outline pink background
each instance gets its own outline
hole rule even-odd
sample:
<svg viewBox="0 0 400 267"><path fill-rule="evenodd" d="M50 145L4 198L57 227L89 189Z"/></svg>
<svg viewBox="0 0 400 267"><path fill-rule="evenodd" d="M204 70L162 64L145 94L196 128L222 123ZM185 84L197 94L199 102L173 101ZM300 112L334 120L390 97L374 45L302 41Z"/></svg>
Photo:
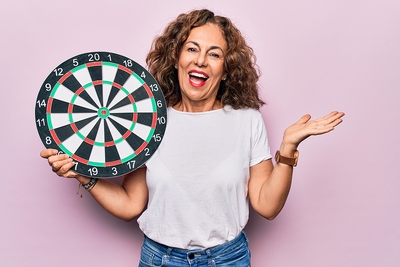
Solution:
<svg viewBox="0 0 400 267"><path fill-rule="evenodd" d="M0 266L137 266L142 235L135 221L128 223L116 219L101 209L85 191L82 200L76 194L78 183L74 180L61 179L54 175L45 161L38 156L43 147L36 131L34 112L36 96L43 81L58 64L75 55L91 51L110 51L125 55L143 64L152 40L172 18L193 8L206 7L231 18L241 30L255 51L263 74L260 82L262 93L268 104L262 109L268 130L273 152L278 148L284 129L306 112L318 117L336 109L346 112L345 122L331 134L311 138L301 145L299 165L296 169L292 190L285 208L274 221L268 221L253 213L246 231L250 239L253 266L400 266L400 182L398 170L399 163L400 105L400 6L399 0L273 1L201 1L138 1L99 1L2 0L0 10L0 50L1 100L0 223Z"/></svg>

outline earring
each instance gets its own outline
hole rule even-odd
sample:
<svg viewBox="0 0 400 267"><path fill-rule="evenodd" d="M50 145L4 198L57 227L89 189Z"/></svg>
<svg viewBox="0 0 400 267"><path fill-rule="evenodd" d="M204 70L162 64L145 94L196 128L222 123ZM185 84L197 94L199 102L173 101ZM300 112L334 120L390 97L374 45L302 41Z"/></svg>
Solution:
<svg viewBox="0 0 400 267"><path fill-rule="evenodd" d="M228 78L226 76L221 79L224 81Z"/></svg>
<svg viewBox="0 0 400 267"><path fill-rule="evenodd" d="M178 69L178 68L176 63L174 67L176 68L174 69Z"/></svg>

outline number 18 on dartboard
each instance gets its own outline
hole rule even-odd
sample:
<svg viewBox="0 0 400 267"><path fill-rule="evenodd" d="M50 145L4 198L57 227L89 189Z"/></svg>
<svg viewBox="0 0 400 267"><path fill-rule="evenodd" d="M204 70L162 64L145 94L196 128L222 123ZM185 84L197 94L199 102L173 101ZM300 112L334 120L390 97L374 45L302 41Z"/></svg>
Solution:
<svg viewBox="0 0 400 267"><path fill-rule="evenodd" d="M46 79L40 89L35 105L35 114L36 126L40 137L46 148L53 148L67 154L74 160L75 164L72 170L82 175L101 178L112 178L128 173L140 167L151 157L162 141L165 132L167 120L166 105L163 93L159 85L152 75L144 68L133 60L118 54L107 52L94 52L81 54L67 60L55 68Z"/></svg>

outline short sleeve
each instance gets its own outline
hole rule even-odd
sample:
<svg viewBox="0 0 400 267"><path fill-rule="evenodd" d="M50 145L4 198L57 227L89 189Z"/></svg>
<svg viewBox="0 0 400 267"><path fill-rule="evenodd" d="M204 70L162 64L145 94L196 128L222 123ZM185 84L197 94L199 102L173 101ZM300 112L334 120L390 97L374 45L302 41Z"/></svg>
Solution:
<svg viewBox="0 0 400 267"><path fill-rule="evenodd" d="M251 152L250 167L255 165L265 160L272 158L268 141L268 137L264 121L262 116L260 112L257 111L253 113L251 128L252 126L251 148L252 146Z"/></svg>

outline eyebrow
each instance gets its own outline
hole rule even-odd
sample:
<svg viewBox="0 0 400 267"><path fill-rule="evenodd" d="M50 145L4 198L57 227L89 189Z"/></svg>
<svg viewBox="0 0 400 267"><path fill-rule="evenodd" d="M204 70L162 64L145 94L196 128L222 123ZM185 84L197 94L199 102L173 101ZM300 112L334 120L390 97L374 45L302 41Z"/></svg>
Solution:
<svg viewBox="0 0 400 267"><path fill-rule="evenodd" d="M220 50L224 53L223 49L221 47L217 46L211 46L208 50L218 49ZM190 43L191 43L197 46L197 47L201 47L200 46L197 42L193 41L189 41L185 44Z"/></svg>

